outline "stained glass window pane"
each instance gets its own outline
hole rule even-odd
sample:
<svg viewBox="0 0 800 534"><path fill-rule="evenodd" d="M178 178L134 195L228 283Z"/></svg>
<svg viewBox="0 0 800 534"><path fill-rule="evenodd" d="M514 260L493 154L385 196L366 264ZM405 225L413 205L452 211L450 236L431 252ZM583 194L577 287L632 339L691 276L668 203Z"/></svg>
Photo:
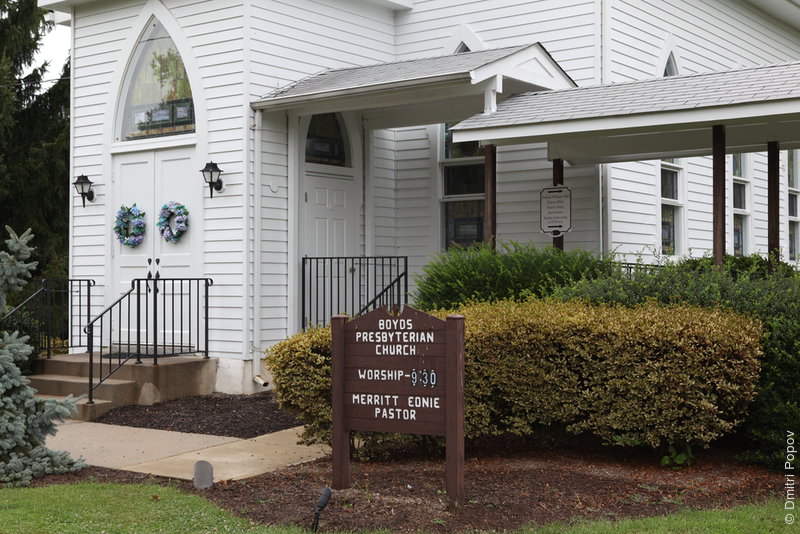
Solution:
<svg viewBox="0 0 800 534"><path fill-rule="evenodd" d="M124 141L189 133L195 132L195 115L191 88L183 61L173 41L159 21L154 18L144 33L133 54L133 59L126 74L124 89L125 98L120 123L120 133L118 139Z"/></svg>
<svg viewBox="0 0 800 534"><path fill-rule="evenodd" d="M484 241L483 227L484 219L484 200L472 200L470 201L452 201L444 203L445 211L445 231L446 249L455 245L464 246Z"/></svg>
<svg viewBox="0 0 800 534"><path fill-rule="evenodd" d="M740 215L734 215L733 223L734 251L734 256L744 256L745 240L745 223L744 216Z"/></svg>
<svg viewBox="0 0 800 534"><path fill-rule="evenodd" d="M476 165L449 165L444 167L444 196L472 194L483 194L485 189L484 164L478 164Z"/></svg>
<svg viewBox="0 0 800 534"><path fill-rule="evenodd" d="M662 198L666 198L676 200L678 199L678 172L673 170L665 169L661 169L661 194Z"/></svg>
<svg viewBox="0 0 800 534"><path fill-rule="evenodd" d="M452 141L452 132L450 129L451 124L445 124L444 130L445 136L445 158L447 159L467 157L479 157L483 156L479 142L475 141L456 143Z"/></svg>
<svg viewBox="0 0 800 534"><path fill-rule="evenodd" d="M661 220L662 228L662 253L665 255L672 255L676 254L676 212L678 208L676 206L668 205L662 205L662 216Z"/></svg>
<svg viewBox="0 0 800 534"><path fill-rule="evenodd" d="M344 129L338 115L334 113L327 113L313 116L310 121L306 140L305 157L305 162L339 166L347 166L347 145L344 134Z"/></svg>
<svg viewBox="0 0 800 534"><path fill-rule="evenodd" d="M732 175L738 177L743 177L743 156L740 152L739 154L732 154Z"/></svg>
<svg viewBox="0 0 800 534"><path fill-rule="evenodd" d="M734 182L733 187L733 207L736 209L747 209L746 202L746 185L742 183L738 183Z"/></svg>

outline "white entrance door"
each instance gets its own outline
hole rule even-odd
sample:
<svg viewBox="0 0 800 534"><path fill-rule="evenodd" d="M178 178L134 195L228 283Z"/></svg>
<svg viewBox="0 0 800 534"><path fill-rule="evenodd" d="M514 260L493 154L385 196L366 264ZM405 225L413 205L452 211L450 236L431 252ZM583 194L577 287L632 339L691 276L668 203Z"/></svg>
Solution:
<svg viewBox="0 0 800 534"><path fill-rule="evenodd" d="M304 263L303 268L303 326L326 324L332 315L340 313L353 313L359 292L355 287L361 285L353 261L343 259L360 254L358 215L360 210L359 185L352 169L335 168L327 171L314 164L313 170L307 166L304 175L306 189L304 193L303 246Z"/></svg>
<svg viewBox="0 0 800 534"><path fill-rule="evenodd" d="M112 301L131 288L132 280L157 275L161 278L189 278L199 276L201 252L203 184L194 155L194 147L159 151L150 151L115 155L114 162L115 215L121 205L131 207L134 203L145 212L146 229L143 242L133 249L115 241L113 255L114 288ZM189 227L178 243L166 242L159 233L157 224L161 207L169 201L174 201L186 206L189 212ZM170 332L178 330L173 324L181 323L170 305L160 311L164 329ZM177 298L179 305L181 298L188 300L189 286L177 284L172 288L169 284L159 296L162 300L170 293L186 296ZM122 336L127 337L128 328L122 327Z"/></svg>

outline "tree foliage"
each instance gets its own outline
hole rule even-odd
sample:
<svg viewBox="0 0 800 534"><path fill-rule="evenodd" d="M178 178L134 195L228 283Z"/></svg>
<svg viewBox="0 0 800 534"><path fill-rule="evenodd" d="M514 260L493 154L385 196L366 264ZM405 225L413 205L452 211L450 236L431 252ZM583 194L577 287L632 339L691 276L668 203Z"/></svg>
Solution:
<svg viewBox="0 0 800 534"><path fill-rule="evenodd" d="M31 227L37 236L40 269L50 276L65 276L68 244L68 219L70 182L68 173L69 139L69 66L65 65L61 73L51 73L49 64L33 66L34 56L39 48L42 37L51 29L51 24L45 21L45 11L38 7L36 0L0 0L0 211L2 223L21 228ZM61 78L58 82L43 90L45 78Z"/></svg>
<svg viewBox="0 0 800 534"><path fill-rule="evenodd" d="M36 391L30 386L30 382L20 371L19 364L27 359L33 349L27 344L28 336L21 336L17 333L0 332L0 485L26 485L31 479L48 474L62 473L80 469L82 462L72 460L66 452L51 451L45 445L46 436L55 434L55 421L68 417L75 411L71 397L64 401L34 398ZM0 315L4 312L6 293L21 290L36 264L28 261L33 250L28 244L33 236L29 230L19 236L7 227L10 237L6 242L10 253L0 251Z"/></svg>

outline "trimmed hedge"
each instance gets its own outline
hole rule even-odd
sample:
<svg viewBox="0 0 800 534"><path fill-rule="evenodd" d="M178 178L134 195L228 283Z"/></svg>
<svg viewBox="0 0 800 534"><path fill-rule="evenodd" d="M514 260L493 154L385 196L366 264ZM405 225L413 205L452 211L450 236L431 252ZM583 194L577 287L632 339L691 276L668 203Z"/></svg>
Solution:
<svg viewBox="0 0 800 534"><path fill-rule="evenodd" d="M415 306L421 310L448 309L469 301L492 301L532 296L540 297L549 295L555 288L572 283L583 278L592 278L619 268L609 260L599 260L591 253L577 250L562 252L551 247L539 248L532 244L505 243L496 250L485 244L476 244L465 248L455 247L437 256L423 268L423 273L416 278L417 289L414 295Z"/></svg>
<svg viewBox="0 0 800 534"><path fill-rule="evenodd" d="M748 402L753 399L759 368L761 323L729 312L686 306L660 306L651 302L632 308L535 299L468 304L456 310L466 317L465 431L468 438L500 434L532 435L536 424L563 424L571 433L590 432L606 442L625 445L646 444L655 447L671 444L705 444L729 432L744 418ZM330 440L330 329L320 328L300 333L272 347L267 354L279 402L306 423L305 441L322 442Z"/></svg>
<svg viewBox="0 0 800 534"><path fill-rule="evenodd" d="M759 379L756 399L750 408L748 417L738 434L741 439L738 445L744 452L743 457L779 468L785 460L785 431L795 428L800 420L800 341L800 279L792 270L782 269L774 275L749 276L750 270L727 264L724 269L699 269L697 259L646 272L636 272L629 277L613 273L594 280L582 280L572 286L559 289L553 294L560 299L586 299L597 304L622 304L628 306L637 306L651 298L663 303L678 303L707 307L721 307L760 319L764 326L762 371Z"/></svg>

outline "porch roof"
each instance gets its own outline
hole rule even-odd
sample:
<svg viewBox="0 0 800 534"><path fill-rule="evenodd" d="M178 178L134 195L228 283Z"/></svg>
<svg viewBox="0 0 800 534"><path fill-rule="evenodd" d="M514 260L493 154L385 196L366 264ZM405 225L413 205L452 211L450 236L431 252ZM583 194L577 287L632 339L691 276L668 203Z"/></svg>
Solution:
<svg viewBox="0 0 800 534"><path fill-rule="evenodd" d="M487 112L495 111L497 102L507 95L530 91L536 91L574 87L575 83L561 68L539 42L534 44L455 54L443 56L327 70L300 80L263 97L252 104L252 108L268 111L292 111L298 114L308 114L345 111L359 111L365 113L365 120L373 127L401 126L415 124L427 124L464 118L481 109Z"/></svg>
<svg viewBox="0 0 800 534"><path fill-rule="evenodd" d="M710 125L727 126L727 152L748 152L764 150L768 141L779 141L782 148L800 148L800 61L725 71L543 92L533 92L513 96L500 103L496 112L490 115L477 114L453 127L455 141L479 140L497 145L547 141L549 159L561 158L575 164L653 159L670 156L683 157L711 154L712 144Z"/></svg>

